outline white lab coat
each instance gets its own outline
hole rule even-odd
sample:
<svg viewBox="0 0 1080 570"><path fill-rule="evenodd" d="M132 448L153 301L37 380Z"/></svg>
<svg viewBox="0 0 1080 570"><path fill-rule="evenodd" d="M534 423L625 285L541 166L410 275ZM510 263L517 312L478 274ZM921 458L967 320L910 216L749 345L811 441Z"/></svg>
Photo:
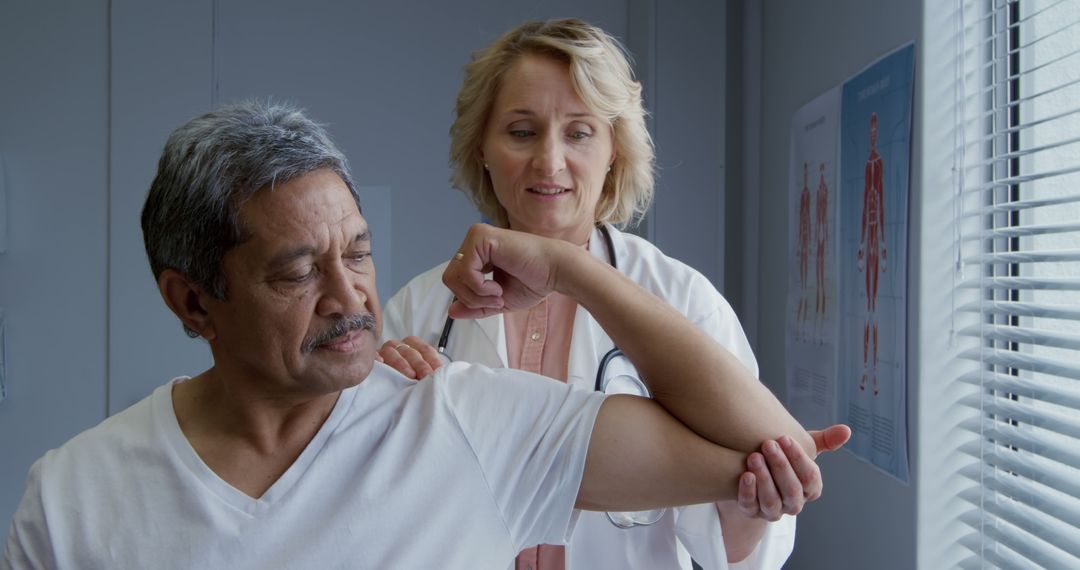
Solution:
<svg viewBox="0 0 1080 570"><path fill-rule="evenodd" d="M623 530L614 526L604 513L581 511L567 553L568 570L615 568L622 569L691 569L690 555L706 570L728 568L716 506L708 504L671 509L654 525ZM652 244L636 236L623 233L609 226L620 272L663 299L737 356L756 376L759 368L732 308L706 278L692 268L665 255ZM414 278L387 303L384 309L383 341L415 335L436 346L452 295L441 282L444 263ZM476 362L495 367L507 367L505 328L501 314L483 319L454 321L446 351L453 360ZM593 390L600 359L614 344L585 309L578 305L572 333L567 382L582 389ZM773 570L781 567L793 548L795 517L785 516L781 521L771 524L757 549L744 561L729 566L734 569ZM603 233L594 229L588 250L603 261L609 261Z"/></svg>

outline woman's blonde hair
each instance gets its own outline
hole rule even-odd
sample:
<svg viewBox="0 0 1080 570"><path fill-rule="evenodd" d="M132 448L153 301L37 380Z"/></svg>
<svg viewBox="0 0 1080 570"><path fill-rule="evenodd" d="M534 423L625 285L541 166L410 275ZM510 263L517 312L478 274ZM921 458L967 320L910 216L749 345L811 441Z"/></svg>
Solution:
<svg viewBox="0 0 1080 570"><path fill-rule="evenodd" d="M466 193L484 216L494 223L504 227L508 224L506 212L499 203L480 155L488 120L504 75L523 54L530 54L551 57L568 64L573 88L586 105L612 126L615 159L604 184L595 214L597 222L608 222L622 228L638 220L647 210L652 200L654 179L654 150L652 140L646 128L640 83L634 77L625 49L618 41L597 27L576 19L562 19L543 22L528 22L506 33L486 48L474 54L464 70L464 80L456 101L456 118L450 130L451 139L450 158L452 186Z"/></svg>

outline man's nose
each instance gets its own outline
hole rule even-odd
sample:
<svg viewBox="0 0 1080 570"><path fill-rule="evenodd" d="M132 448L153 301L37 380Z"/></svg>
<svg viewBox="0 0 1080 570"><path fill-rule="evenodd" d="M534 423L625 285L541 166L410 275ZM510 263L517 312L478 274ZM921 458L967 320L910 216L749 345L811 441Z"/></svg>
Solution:
<svg viewBox="0 0 1080 570"><path fill-rule="evenodd" d="M364 305L368 297L362 287L362 280L351 270L340 264L331 270L324 272L321 295L317 307L318 313L322 316L349 316L367 312Z"/></svg>

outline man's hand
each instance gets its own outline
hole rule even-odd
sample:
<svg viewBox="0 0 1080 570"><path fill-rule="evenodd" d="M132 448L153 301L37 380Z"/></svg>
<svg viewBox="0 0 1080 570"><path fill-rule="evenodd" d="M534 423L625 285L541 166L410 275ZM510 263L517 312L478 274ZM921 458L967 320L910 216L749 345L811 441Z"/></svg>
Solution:
<svg viewBox="0 0 1080 570"><path fill-rule="evenodd" d="M484 224L475 224L470 228L463 243L443 273L443 283L455 294L455 301L450 305L449 314L455 318L479 318L508 311L531 307L555 290L560 263L574 254L574 248L566 242L499 228ZM494 276L491 280L486 277L489 272Z"/></svg>
<svg viewBox="0 0 1080 570"><path fill-rule="evenodd" d="M748 518L759 518L770 521L779 520L783 514L798 515L806 503L816 500L821 496L823 483L818 465L803 449L785 436L776 441L766 441L761 447L761 451L752 453L746 459L747 470L740 478L737 503L741 513ZM850 439L851 431L847 425L839 424L825 429L808 431L814 440L819 455L824 452L838 450Z"/></svg>
<svg viewBox="0 0 1080 570"><path fill-rule="evenodd" d="M416 336L408 336L401 340L388 340L377 352L376 359L392 367L410 379L418 380L426 377L442 366L442 361L435 347Z"/></svg>

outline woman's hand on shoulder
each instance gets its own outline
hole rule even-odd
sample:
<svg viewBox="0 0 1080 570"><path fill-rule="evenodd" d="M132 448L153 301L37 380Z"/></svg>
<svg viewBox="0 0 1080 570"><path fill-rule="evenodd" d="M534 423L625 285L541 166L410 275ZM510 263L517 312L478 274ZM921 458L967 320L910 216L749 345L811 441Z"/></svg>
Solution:
<svg viewBox="0 0 1080 570"><path fill-rule="evenodd" d="M386 342L378 351L376 359L395 369L410 379L418 380L429 376L443 364L436 348L416 336L408 336L403 339L397 340L392 339Z"/></svg>

